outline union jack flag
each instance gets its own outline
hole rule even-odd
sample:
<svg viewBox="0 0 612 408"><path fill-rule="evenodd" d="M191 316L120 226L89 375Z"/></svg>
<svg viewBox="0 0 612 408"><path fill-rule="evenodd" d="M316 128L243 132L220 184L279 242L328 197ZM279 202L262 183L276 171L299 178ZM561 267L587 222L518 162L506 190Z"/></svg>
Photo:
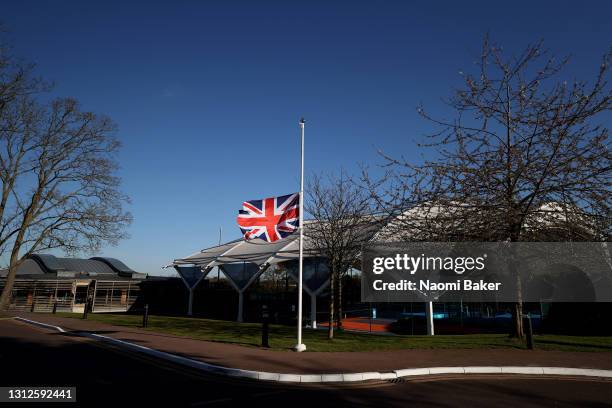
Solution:
<svg viewBox="0 0 612 408"><path fill-rule="evenodd" d="M287 195L243 202L242 208L239 212L237 222L244 236L245 240L253 239L258 237L268 242L274 242L284 238L297 230L299 226L299 193L295 193Z"/></svg>

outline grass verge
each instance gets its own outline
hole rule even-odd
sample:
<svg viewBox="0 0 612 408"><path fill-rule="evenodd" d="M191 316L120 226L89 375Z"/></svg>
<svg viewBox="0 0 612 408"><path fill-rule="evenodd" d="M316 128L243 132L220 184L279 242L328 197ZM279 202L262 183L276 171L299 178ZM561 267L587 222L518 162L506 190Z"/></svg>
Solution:
<svg viewBox="0 0 612 408"><path fill-rule="evenodd" d="M398 336L376 335L336 331L333 341L328 340L326 331L304 329L304 342L308 347L308 351L362 351L412 349L485 349L490 348L525 349L524 343L505 334L441 335L431 336ZM150 316L147 330L202 340L220 342L255 347L259 347L261 340L261 323L244 323L196 318L160 316ZM567 351L602 351L612 352L612 337L563 336L559 335L535 335L536 349ZM276 350L290 350L295 343L295 328L281 325L270 325L270 347ZM89 314L88 319L118 326L141 328L142 316L123 314ZM81 314L57 313L59 317L81 318Z"/></svg>

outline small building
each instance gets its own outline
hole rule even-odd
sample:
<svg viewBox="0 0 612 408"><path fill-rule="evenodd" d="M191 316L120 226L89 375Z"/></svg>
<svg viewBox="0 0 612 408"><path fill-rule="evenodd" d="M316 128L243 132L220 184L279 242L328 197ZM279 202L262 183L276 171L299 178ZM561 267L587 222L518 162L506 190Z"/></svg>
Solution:
<svg viewBox="0 0 612 408"><path fill-rule="evenodd" d="M113 258L95 257L88 259L58 257L51 255L36 254L30 256L21 263L17 270L9 308L13 310L51 312L57 302L57 311L82 313L89 298L92 312L124 312L129 310L135 302L140 290L139 283L146 278L146 274L133 271L122 262ZM4 287L8 270L0 270L0 288Z"/></svg>

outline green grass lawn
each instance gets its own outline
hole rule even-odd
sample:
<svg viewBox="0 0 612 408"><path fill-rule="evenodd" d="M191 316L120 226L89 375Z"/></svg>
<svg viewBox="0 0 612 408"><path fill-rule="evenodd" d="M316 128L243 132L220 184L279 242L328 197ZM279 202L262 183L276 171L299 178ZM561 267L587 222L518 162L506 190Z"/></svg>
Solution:
<svg viewBox="0 0 612 408"><path fill-rule="evenodd" d="M303 329L304 341L310 351L359 351L409 349L445 349L454 348L463 349L486 348L524 349L525 345L521 342L502 334L448 335L424 336L401 336L375 335L336 331L333 341L327 340L327 331ZM246 346L259 347L261 339L261 324L182 317L150 316L147 330L204 340L236 344ZM561 336L557 335L537 335L535 339L536 348L546 350L577 351L605 351L612 352L612 337ZM281 325L270 325L270 346L277 350L290 350L295 343L295 328ZM140 328L143 316L123 314L89 314L88 319L115 325ZM57 313L60 317L81 318L81 314Z"/></svg>

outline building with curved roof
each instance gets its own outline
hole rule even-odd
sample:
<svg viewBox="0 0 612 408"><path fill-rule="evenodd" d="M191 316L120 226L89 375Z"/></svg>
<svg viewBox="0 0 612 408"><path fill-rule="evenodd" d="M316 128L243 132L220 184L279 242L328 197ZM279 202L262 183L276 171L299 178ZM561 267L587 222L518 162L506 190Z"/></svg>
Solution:
<svg viewBox="0 0 612 408"><path fill-rule="evenodd" d="M95 257L89 259L60 257L48 254L34 254L27 257L18 267L9 308L14 310L43 311L56 310L81 313L88 304L91 312L107 312L128 311L133 305L139 292L139 282L146 278L146 274L134 271L117 258ZM8 270L4 269L0 271L0 287L4 286Z"/></svg>

